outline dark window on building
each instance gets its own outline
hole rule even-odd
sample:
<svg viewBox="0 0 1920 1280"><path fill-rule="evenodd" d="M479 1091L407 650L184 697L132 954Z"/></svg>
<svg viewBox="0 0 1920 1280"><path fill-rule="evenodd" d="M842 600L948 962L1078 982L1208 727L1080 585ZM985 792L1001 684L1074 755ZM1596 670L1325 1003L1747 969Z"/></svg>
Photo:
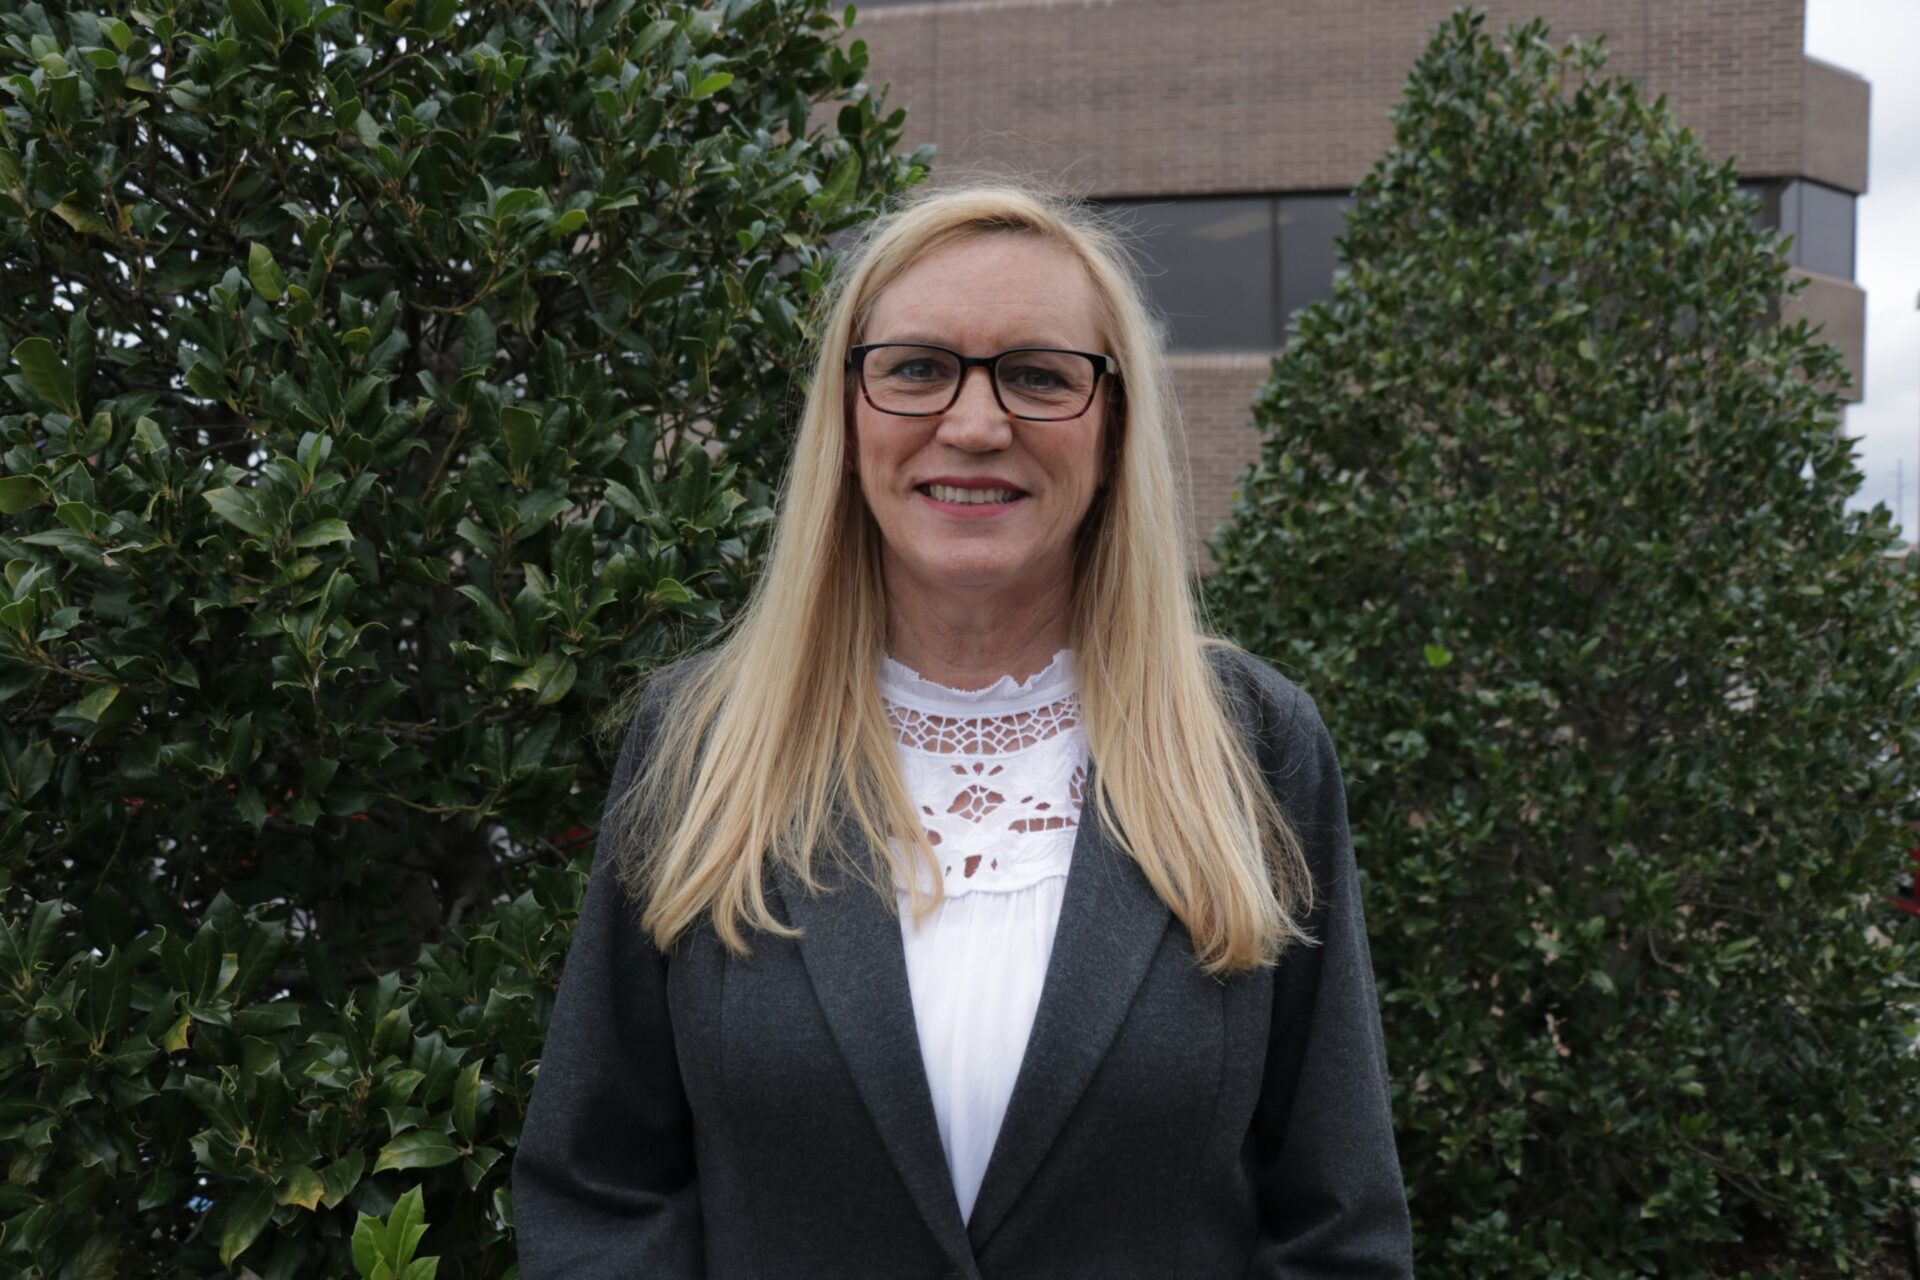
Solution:
<svg viewBox="0 0 1920 1280"><path fill-rule="evenodd" d="M1167 322L1173 347L1188 350L1272 350L1279 344L1275 305L1275 246L1273 200L1268 197L1232 197L1165 201L1113 202L1108 206L1127 233L1152 301Z"/></svg>
<svg viewBox="0 0 1920 1280"><path fill-rule="evenodd" d="M1191 351L1274 351L1284 344L1287 318L1297 309L1329 294L1337 264L1334 245L1353 201L1346 194L1212 197L1103 202L1128 235L1152 302L1167 322L1173 349Z"/></svg>
<svg viewBox="0 0 1920 1280"><path fill-rule="evenodd" d="M1277 239L1279 247L1279 308L1283 331L1296 310L1331 294L1335 275L1340 266L1335 243L1355 202L1349 195L1291 195L1277 198Z"/></svg>
<svg viewBox="0 0 1920 1280"><path fill-rule="evenodd" d="M1809 270L1846 279L1853 278L1855 267L1855 197L1851 194L1813 181L1801 180L1789 184L1782 195L1782 229L1796 236L1797 263Z"/></svg>
<svg viewBox="0 0 1920 1280"><path fill-rule="evenodd" d="M1856 240L1855 195L1808 179L1787 180L1749 180L1740 185L1759 200L1761 206L1755 217L1756 224L1795 237L1785 256L1790 263L1818 273L1851 280L1854 276Z"/></svg>
<svg viewBox="0 0 1920 1280"><path fill-rule="evenodd" d="M1780 222L1780 192L1782 184L1769 180L1743 180L1738 183L1741 190L1758 201L1758 206L1751 216L1751 221L1755 227L1767 230L1778 229Z"/></svg>

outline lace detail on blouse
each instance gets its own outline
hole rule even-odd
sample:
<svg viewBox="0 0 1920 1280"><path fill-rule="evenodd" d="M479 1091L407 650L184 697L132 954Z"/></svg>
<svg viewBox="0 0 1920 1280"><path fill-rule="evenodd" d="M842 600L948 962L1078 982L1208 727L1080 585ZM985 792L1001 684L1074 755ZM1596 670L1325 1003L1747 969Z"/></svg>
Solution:
<svg viewBox="0 0 1920 1280"><path fill-rule="evenodd" d="M1022 683L1006 677L983 690L956 690L925 679L889 657L883 662L879 688L896 738L907 791L918 805L930 844L939 857L946 892L1012 891L1067 872L1086 785L1085 749L1071 651L1062 649L1044 670Z"/></svg>

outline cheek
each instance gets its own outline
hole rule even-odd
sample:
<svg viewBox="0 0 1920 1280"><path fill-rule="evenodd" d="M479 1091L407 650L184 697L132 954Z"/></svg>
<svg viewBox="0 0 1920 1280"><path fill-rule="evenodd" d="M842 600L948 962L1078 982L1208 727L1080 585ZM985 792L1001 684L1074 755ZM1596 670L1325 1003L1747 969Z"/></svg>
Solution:
<svg viewBox="0 0 1920 1280"><path fill-rule="evenodd" d="M850 462L858 473L860 486L870 505L877 500L883 502L894 500L892 480L905 460L906 442L896 433L887 432L886 424L873 421L872 412L863 405L856 405L850 413L847 448Z"/></svg>
<svg viewBox="0 0 1920 1280"><path fill-rule="evenodd" d="M1081 507L1088 505L1102 482L1105 469L1103 451L1106 446L1105 432L1096 427L1074 440L1070 451L1063 451L1058 474L1069 477L1068 486Z"/></svg>

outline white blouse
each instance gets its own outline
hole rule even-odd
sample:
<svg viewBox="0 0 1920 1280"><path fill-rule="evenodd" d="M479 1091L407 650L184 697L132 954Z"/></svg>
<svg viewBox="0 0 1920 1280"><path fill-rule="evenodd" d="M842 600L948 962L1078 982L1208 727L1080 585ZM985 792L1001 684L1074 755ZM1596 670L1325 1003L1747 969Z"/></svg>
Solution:
<svg viewBox="0 0 1920 1280"><path fill-rule="evenodd" d="M1071 650L1060 650L1046 669L1020 684L1009 676L980 691L960 691L929 681L889 657L883 663L879 686L897 741L904 779L940 862L946 898L922 925L914 926L903 876L899 881L902 936L919 1041L937 1122L963 1219L969 1218L1024 1055L1052 948L1083 799L1086 759Z"/></svg>

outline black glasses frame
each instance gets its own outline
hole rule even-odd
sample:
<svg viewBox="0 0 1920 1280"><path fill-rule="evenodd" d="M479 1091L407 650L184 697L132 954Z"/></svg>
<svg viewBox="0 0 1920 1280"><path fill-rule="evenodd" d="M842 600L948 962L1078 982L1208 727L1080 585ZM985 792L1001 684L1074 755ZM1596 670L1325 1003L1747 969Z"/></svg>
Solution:
<svg viewBox="0 0 1920 1280"><path fill-rule="evenodd" d="M957 401L970 370L978 366L986 369L993 394L1002 411L1019 420L1049 422L1074 420L1084 415L1097 395L1103 374L1118 380L1120 370L1114 358L1105 354L1059 348L1037 347L1012 348L989 356L968 356L939 344L910 342L887 342L855 345L848 349L847 364L855 373L863 397L874 410L894 416L917 417L936 416L947 411ZM1094 375L1086 402L1073 414L1042 417L1016 412L1010 408L1001 394L997 366L1004 357L1033 352L1078 356L1086 359L1093 365ZM949 402L937 409L914 413L885 408L874 401L867 388L864 365L867 354L875 350L903 347L938 351L954 357L959 362L959 372Z"/></svg>

